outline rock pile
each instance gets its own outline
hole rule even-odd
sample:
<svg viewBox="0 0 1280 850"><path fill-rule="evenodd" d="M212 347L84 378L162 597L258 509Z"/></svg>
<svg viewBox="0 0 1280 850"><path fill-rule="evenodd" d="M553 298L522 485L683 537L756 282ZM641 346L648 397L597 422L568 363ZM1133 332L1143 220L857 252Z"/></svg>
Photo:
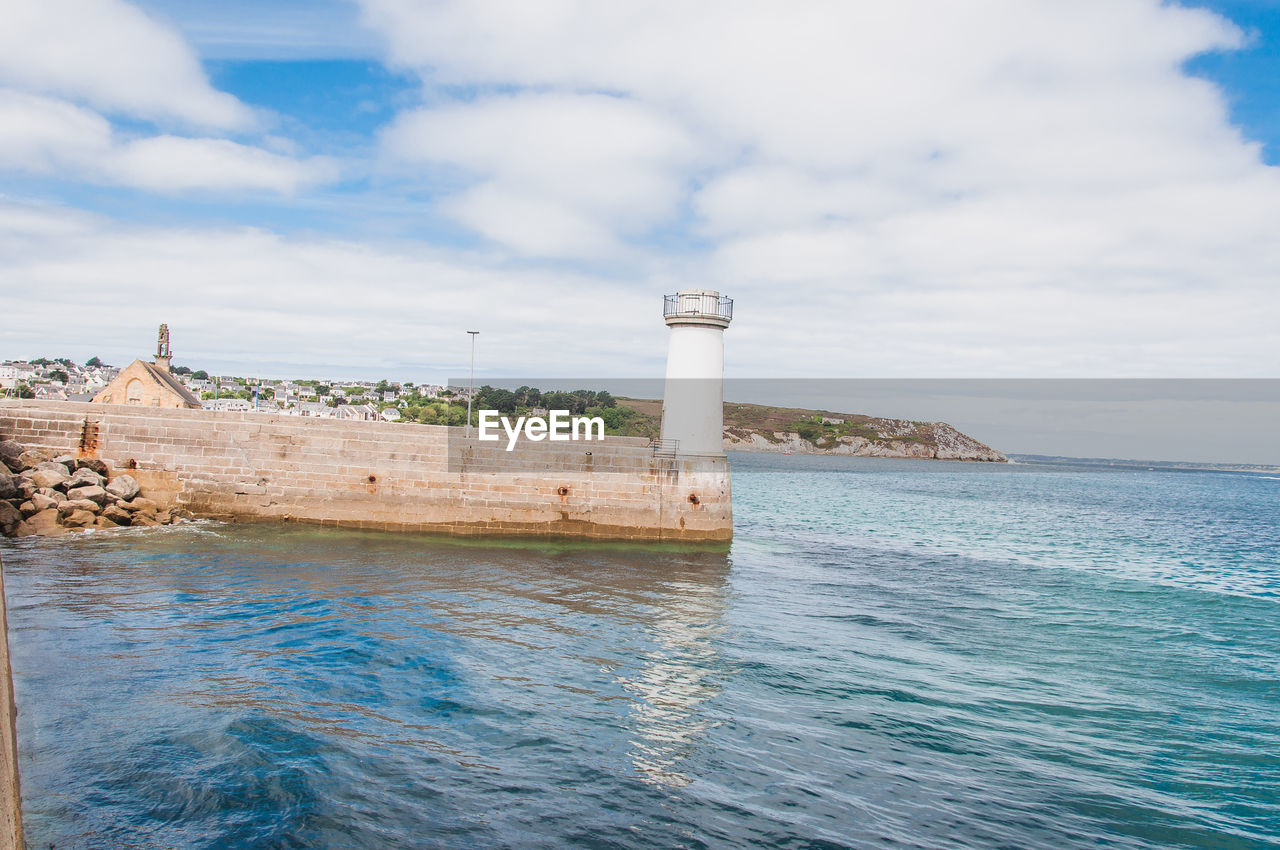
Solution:
<svg viewBox="0 0 1280 850"><path fill-rule="evenodd" d="M26 449L11 439L0 442L0 533L11 538L35 535L54 536L91 528L112 529L124 526L157 526L191 518L185 511L166 510L142 494L138 482L128 474L113 475L105 463L97 459L76 458L69 455L52 457L47 452Z"/></svg>

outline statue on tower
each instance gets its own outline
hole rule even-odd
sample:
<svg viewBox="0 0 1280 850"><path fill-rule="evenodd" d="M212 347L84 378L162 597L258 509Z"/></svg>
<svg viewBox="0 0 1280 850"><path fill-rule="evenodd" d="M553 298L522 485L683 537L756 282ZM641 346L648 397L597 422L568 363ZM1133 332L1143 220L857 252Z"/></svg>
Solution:
<svg viewBox="0 0 1280 850"><path fill-rule="evenodd" d="M168 324L161 324L159 328L158 345L155 361L155 365L169 372L172 358L170 347L170 338Z"/></svg>

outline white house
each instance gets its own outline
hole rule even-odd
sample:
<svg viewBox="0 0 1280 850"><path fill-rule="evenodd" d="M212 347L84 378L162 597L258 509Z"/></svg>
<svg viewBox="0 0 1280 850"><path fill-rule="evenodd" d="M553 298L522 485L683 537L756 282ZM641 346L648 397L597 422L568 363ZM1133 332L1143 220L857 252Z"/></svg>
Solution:
<svg viewBox="0 0 1280 850"><path fill-rule="evenodd" d="M365 421L377 419L377 411L372 405L366 404L359 405L341 405L336 408L337 418L345 420L352 420Z"/></svg>

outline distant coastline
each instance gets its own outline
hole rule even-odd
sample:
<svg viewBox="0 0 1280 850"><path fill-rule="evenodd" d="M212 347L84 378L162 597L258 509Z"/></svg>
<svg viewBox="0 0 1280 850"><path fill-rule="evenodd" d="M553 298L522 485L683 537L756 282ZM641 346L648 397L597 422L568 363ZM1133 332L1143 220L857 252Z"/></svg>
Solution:
<svg viewBox="0 0 1280 850"><path fill-rule="evenodd" d="M1017 464L1040 465L1065 465L1099 467L1120 469L1198 472L1221 472L1267 474L1280 474L1280 466L1253 464L1204 463L1175 461L1158 461L1134 459L1090 458L1029 454L1008 454L1009 461Z"/></svg>

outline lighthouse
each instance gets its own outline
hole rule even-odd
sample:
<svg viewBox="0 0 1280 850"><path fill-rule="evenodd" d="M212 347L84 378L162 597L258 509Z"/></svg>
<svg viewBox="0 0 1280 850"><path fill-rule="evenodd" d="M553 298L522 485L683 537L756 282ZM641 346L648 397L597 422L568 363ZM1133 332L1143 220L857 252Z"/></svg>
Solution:
<svg viewBox="0 0 1280 850"><path fill-rule="evenodd" d="M664 318L670 330L662 422L662 441L680 455L723 456L723 333L732 320L733 300L711 290L685 289L664 298Z"/></svg>

